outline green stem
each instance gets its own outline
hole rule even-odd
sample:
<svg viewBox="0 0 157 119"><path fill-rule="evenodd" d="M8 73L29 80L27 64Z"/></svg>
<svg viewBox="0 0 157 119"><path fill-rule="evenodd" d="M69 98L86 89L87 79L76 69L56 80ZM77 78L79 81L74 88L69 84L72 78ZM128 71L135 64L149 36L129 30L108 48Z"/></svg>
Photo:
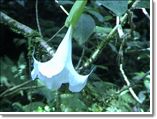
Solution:
<svg viewBox="0 0 157 119"><path fill-rule="evenodd" d="M58 89L56 92L56 111L58 112L62 111L60 109L60 93Z"/></svg>
<svg viewBox="0 0 157 119"><path fill-rule="evenodd" d="M106 46L113 38L117 31L118 27L118 26L117 24L105 38L104 41L103 39L101 43L100 41L100 43L96 49L88 59L82 66L82 67L79 68L79 71L84 69L85 68L89 67L100 55L102 51ZM121 19L121 24L123 25L125 22L128 16L128 13L125 13ZM134 8L139 1L140 0L136 0L133 4L131 8L130 9L130 10Z"/></svg>

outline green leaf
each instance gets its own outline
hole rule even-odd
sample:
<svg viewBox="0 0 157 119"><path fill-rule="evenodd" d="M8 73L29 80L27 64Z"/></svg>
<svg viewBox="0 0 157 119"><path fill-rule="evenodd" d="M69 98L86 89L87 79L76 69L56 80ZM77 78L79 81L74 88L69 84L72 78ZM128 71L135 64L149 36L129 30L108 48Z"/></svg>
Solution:
<svg viewBox="0 0 157 119"><path fill-rule="evenodd" d="M112 11L112 12L116 14L116 16L120 16L124 14L128 8L128 0L100 0L96 2L98 2L98 3L103 5L105 7Z"/></svg>
<svg viewBox="0 0 157 119"><path fill-rule="evenodd" d="M0 78L1 86L5 86L10 87L11 85L8 81L7 77L5 76L0 76Z"/></svg>
<svg viewBox="0 0 157 119"><path fill-rule="evenodd" d="M146 74L143 72L136 72L134 78L133 76L133 80L138 80L142 79L142 77Z"/></svg>
<svg viewBox="0 0 157 119"><path fill-rule="evenodd" d="M99 12L93 9L88 8L86 11L91 15L95 17L99 22L104 22L105 19L104 18Z"/></svg>
<svg viewBox="0 0 157 119"><path fill-rule="evenodd" d="M12 105L13 109L18 112L23 112L24 110L22 105L18 102L14 102Z"/></svg>
<svg viewBox="0 0 157 119"><path fill-rule="evenodd" d="M36 90L36 93L40 93L39 94L44 96L47 100L47 103L49 103L55 100L57 93L56 95L56 91L52 91L46 87L45 86L43 83L42 81L38 80L37 81L38 86L43 86L45 87L39 88L40 89Z"/></svg>
<svg viewBox="0 0 157 119"><path fill-rule="evenodd" d="M145 93L147 92L145 91L140 91L138 95L139 98L142 103L145 101L146 97Z"/></svg>
<svg viewBox="0 0 157 119"><path fill-rule="evenodd" d="M65 112L77 111L75 112L79 111L83 111L87 108L83 101L82 102L79 98L79 95L75 94L63 94L59 97L61 97L61 109L64 113Z"/></svg>
<svg viewBox="0 0 157 119"><path fill-rule="evenodd" d="M75 3L71 0L64 0L66 1L62 0L58 0L59 4L64 5L71 4Z"/></svg>
<svg viewBox="0 0 157 119"><path fill-rule="evenodd" d="M9 86L12 86L20 84L24 81L23 80L19 80L20 76L24 76L23 75L20 71L20 70L18 69L23 68L24 64L25 63L21 61L21 66L17 67L19 66L15 65L13 61L7 57L3 57L5 58L1 58L0 61L0 71L1 77L0 75L0 80L1 82L1 78L2 76L6 78L4 78L3 77L3 81L5 82L3 82L4 86L5 84ZM9 84L6 83L8 82ZM5 81L4 79L6 79Z"/></svg>
<svg viewBox="0 0 157 119"><path fill-rule="evenodd" d="M150 8L150 0L141 0L137 3L136 8Z"/></svg>
<svg viewBox="0 0 157 119"><path fill-rule="evenodd" d="M146 78L144 81L144 84L147 89L150 90L150 78Z"/></svg>
<svg viewBox="0 0 157 119"><path fill-rule="evenodd" d="M39 111L39 107L44 107L44 103L42 102L31 102L30 104L23 106L23 107L26 112L30 112L31 110L34 111Z"/></svg>
<svg viewBox="0 0 157 119"><path fill-rule="evenodd" d="M116 87L118 87L114 84L109 82L99 81L94 81L96 82L92 82L94 83L87 88L90 88L90 90L94 90L93 93L93 95L95 90L96 95L106 96L105 97L109 94L109 95L113 94L111 93L114 92ZM111 89L112 92L108 91Z"/></svg>
<svg viewBox="0 0 157 119"><path fill-rule="evenodd" d="M94 31L98 36L102 38L104 37L113 29L110 27L106 27L96 26L95 29L95 31ZM104 39L102 39L102 40L103 40Z"/></svg>
<svg viewBox="0 0 157 119"><path fill-rule="evenodd" d="M82 14L79 20L75 30L74 29L74 33L73 36L79 44L80 45L84 44L88 39L90 36L94 31L95 27L95 22L91 16L86 14Z"/></svg>
<svg viewBox="0 0 157 119"><path fill-rule="evenodd" d="M89 109L90 111L95 112L102 112L103 110L103 108L96 103L94 103L94 105L93 103L91 107L89 107Z"/></svg>
<svg viewBox="0 0 157 119"><path fill-rule="evenodd" d="M112 29L111 27L106 27L96 26L95 32L103 33L107 33L105 34L109 33Z"/></svg>

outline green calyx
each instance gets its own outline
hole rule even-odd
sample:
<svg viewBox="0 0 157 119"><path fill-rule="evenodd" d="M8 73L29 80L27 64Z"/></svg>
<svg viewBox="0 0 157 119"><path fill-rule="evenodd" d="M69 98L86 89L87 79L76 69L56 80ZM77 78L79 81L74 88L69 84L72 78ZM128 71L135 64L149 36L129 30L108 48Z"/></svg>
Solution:
<svg viewBox="0 0 157 119"><path fill-rule="evenodd" d="M87 2L87 0L77 0L74 4L70 11L69 15L66 20L65 22L65 26L68 27L71 25L73 26L71 27L75 27L81 15L84 10L85 6Z"/></svg>

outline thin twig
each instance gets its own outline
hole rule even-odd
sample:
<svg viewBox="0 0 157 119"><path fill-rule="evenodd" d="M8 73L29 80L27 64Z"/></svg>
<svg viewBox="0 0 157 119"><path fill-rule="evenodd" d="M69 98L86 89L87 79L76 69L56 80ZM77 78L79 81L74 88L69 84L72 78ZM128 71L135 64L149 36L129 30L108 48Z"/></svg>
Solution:
<svg viewBox="0 0 157 119"><path fill-rule="evenodd" d="M136 86L131 85L129 86L127 86L116 92L117 95L121 95L125 93L122 93L126 91L129 90L130 87L132 87L132 88Z"/></svg>
<svg viewBox="0 0 157 119"><path fill-rule="evenodd" d="M29 86L27 87L21 87L17 89L12 91L13 92L6 93L8 94L3 95L3 98L6 97L10 96L18 92L23 90L27 90L32 89L30 90L35 89L36 89L44 87L45 86L30 86L32 87Z"/></svg>
<svg viewBox="0 0 157 119"><path fill-rule="evenodd" d="M1 92L0 97L2 97L6 94L19 88L24 86L25 85L30 84L28 83L32 82L32 80L29 80L25 82L16 86L10 88L6 90L2 93Z"/></svg>
<svg viewBox="0 0 157 119"><path fill-rule="evenodd" d="M83 58L85 53L85 49L83 47L83 50L81 56L75 69L77 70L79 68Z"/></svg>
<svg viewBox="0 0 157 119"><path fill-rule="evenodd" d="M55 36L56 38L56 36L59 32L63 30L64 27L65 29L65 25L63 25L51 38L46 41L47 42L51 41Z"/></svg>
<svg viewBox="0 0 157 119"><path fill-rule="evenodd" d="M121 25L120 24L120 17L118 15L116 18L116 25L118 26L117 30L120 38L123 38L124 37L124 33Z"/></svg>
<svg viewBox="0 0 157 119"><path fill-rule="evenodd" d="M130 87L130 83L123 69L123 65L121 63L120 65L120 70L123 77L128 87L129 85ZM136 101L138 101L139 103L143 103L142 102L135 93L132 88L131 86L129 89L129 90L132 95Z"/></svg>
<svg viewBox="0 0 157 119"><path fill-rule="evenodd" d="M142 8L142 12L146 15L149 20L150 18L150 17L148 13L145 8Z"/></svg>
<svg viewBox="0 0 157 119"><path fill-rule="evenodd" d="M40 25L39 21L38 10L38 0L36 0L35 7L36 19L37 27L40 35L43 40L43 35L42 34Z"/></svg>
<svg viewBox="0 0 157 119"><path fill-rule="evenodd" d="M69 14L65 8L61 5L58 6L63 10L63 11L66 15L70 15ZM58 0L55 0L56 3L59 4Z"/></svg>
<svg viewBox="0 0 157 119"><path fill-rule="evenodd" d="M118 54L117 61L118 59L118 64L121 64L123 61L123 48L125 40L126 39L128 38L126 37L127 38L123 37L123 39L119 49Z"/></svg>

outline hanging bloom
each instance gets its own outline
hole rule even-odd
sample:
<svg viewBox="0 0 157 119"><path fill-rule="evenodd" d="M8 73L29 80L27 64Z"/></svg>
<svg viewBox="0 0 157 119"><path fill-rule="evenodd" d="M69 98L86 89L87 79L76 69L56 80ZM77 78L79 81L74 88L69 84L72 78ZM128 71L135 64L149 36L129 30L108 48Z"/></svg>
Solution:
<svg viewBox="0 0 157 119"><path fill-rule="evenodd" d="M63 83L69 83L69 90L73 92L78 92L82 90L85 86L87 81L87 79L90 74L86 75L81 75L76 72L73 66L72 61L72 26L70 26L64 38L60 44L53 58L46 62L42 62L38 61L33 57L34 61L34 68L32 72L31 73L32 79L39 78L49 89L56 90L60 88Z"/></svg>

